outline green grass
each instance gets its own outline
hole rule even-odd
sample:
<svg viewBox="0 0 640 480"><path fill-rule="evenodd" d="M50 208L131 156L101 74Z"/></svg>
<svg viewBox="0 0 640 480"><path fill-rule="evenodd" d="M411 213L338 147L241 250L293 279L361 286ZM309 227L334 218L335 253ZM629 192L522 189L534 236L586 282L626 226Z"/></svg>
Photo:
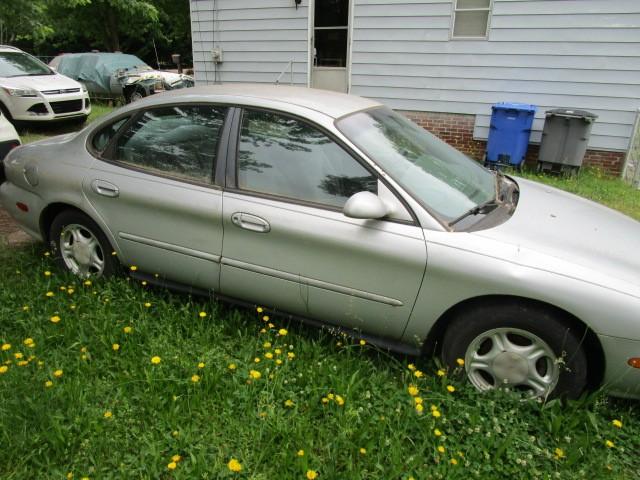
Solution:
<svg viewBox="0 0 640 480"><path fill-rule="evenodd" d="M565 190L598 202L620 211L633 218L640 221L640 190L632 187L616 177L609 176L596 169L583 168L576 177L563 177L538 174L530 172L519 174L520 176Z"/></svg>
<svg viewBox="0 0 640 480"><path fill-rule="evenodd" d="M215 479L219 478L286 479L305 478L307 470L318 470L321 479L532 478L637 479L640 472L640 415L637 403L611 399L601 394L572 404L524 402L504 391L481 395L462 382L458 370L438 377L438 366L428 359L417 364L426 376L417 379L408 367L411 359L391 355L359 342L280 321L277 317L264 321L259 313L155 289L123 277L87 285L58 270L39 245L17 250L0 249L0 324L0 343L11 343L11 349L0 352L0 363L9 367L0 377L0 479L61 479L70 471L78 478L105 479L140 478ZM408 385L418 386L425 410L418 414ZM234 475L226 466L233 457L242 464L242 472ZM183 456L172 473L167 467L173 455ZM334 399L323 405L330 393L343 397L343 406ZM261 379L250 379L250 369L261 372ZM432 404L442 413L438 419L430 413ZM24 346L24 339L32 337L35 347ZM565 457L556 459L556 448L562 449ZM150 361L156 355L162 359L157 366ZM612 420L621 420L623 428L614 427ZM53 374L58 368L64 372L58 379ZM615 443L613 449L605 446L606 439Z"/></svg>
<svg viewBox="0 0 640 480"><path fill-rule="evenodd" d="M24 127L19 127L19 133L22 143L25 144L40 140L56 135L68 133L78 130L84 126L71 122L57 122L40 125L36 124L30 124ZM86 121L89 123L113 111L114 107L99 103L93 103L91 113Z"/></svg>

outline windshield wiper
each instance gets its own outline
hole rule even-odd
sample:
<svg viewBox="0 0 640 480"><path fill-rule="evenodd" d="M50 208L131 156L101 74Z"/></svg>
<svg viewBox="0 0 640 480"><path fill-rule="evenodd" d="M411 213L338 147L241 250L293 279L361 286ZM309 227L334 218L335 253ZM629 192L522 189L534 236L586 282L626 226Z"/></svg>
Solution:
<svg viewBox="0 0 640 480"><path fill-rule="evenodd" d="M458 223L464 219L472 215L476 215L481 214L488 213L500 205L494 198L472 208L450 222L449 223L450 227Z"/></svg>

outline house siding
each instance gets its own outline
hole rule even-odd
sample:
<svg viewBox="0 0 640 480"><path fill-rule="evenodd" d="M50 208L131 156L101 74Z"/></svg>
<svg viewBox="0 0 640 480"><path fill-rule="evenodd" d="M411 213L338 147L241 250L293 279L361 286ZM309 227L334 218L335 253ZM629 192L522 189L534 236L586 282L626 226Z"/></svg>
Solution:
<svg viewBox="0 0 640 480"><path fill-rule="evenodd" d="M241 82L274 83L282 71L287 69L280 82L290 83L290 76L287 64L293 60L294 84L307 86L308 38L308 1L296 9L292 0L191 0L191 21L195 80L197 84L203 84L221 82L228 83ZM223 61L220 65L212 61L212 50L215 46L222 47Z"/></svg>
<svg viewBox="0 0 640 480"><path fill-rule="evenodd" d="M450 33L453 4L452 0L403 0L398 2L377 0L354 0L351 93L377 99L399 110L468 114L475 115L473 138L483 140L488 137L492 104L501 101L530 103L538 106L531 137L533 143L540 142L545 110L562 107L589 110L599 117L593 128L589 148L593 150L625 151L628 147L636 111L640 104L640 2L634 0L494 0L488 38L480 40L451 40Z"/></svg>

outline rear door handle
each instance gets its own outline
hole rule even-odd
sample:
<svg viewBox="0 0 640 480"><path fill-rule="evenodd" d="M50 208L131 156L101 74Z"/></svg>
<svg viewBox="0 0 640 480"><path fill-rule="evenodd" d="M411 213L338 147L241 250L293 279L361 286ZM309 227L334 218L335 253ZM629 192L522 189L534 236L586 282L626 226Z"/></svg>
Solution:
<svg viewBox="0 0 640 480"><path fill-rule="evenodd" d="M92 190L96 193L103 196L110 197L118 197L119 193L119 188L115 185L107 181L95 179L91 184Z"/></svg>
<svg viewBox="0 0 640 480"><path fill-rule="evenodd" d="M264 219L255 215L250 214L241 212L236 212L231 215L231 220L233 224L241 228L252 231L262 233L266 233L270 231L270 224Z"/></svg>

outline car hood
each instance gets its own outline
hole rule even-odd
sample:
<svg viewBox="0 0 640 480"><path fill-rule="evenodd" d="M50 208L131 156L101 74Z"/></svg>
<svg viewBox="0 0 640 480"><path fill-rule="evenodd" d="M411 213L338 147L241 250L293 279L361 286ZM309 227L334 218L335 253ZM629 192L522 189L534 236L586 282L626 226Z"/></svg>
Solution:
<svg viewBox="0 0 640 480"><path fill-rule="evenodd" d="M640 223L618 212L596 203L554 188L522 179L517 179L520 190L519 202L512 217L500 226L486 230L474 232L475 235L514 245L519 249L536 252L557 259L555 263L558 273L567 274L561 270L569 263L590 271L589 278L583 279L605 286L612 286L607 278L619 280L640 287ZM636 292L640 292L639 288L630 288Z"/></svg>
<svg viewBox="0 0 640 480"><path fill-rule="evenodd" d="M60 74L55 74L53 75L31 76L26 76L2 78L0 80L0 86L11 88L27 88L34 89L38 91L43 91L59 89L63 89L80 88L81 86L77 81Z"/></svg>

